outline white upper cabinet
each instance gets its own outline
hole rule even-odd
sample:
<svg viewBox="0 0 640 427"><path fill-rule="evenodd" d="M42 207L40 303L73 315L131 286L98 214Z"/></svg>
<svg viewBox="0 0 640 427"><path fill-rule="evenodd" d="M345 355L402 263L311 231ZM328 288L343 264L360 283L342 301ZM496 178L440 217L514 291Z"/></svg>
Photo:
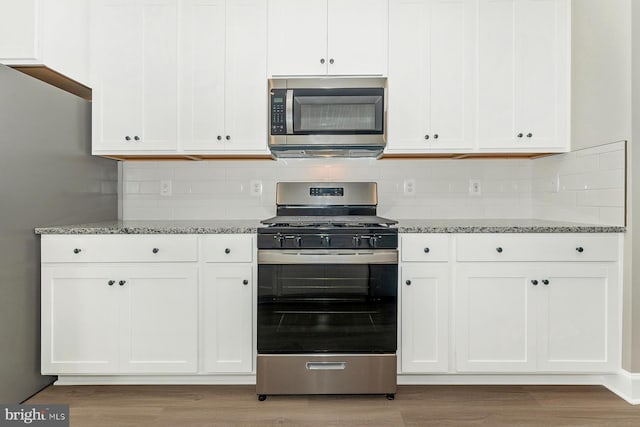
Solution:
<svg viewBox="0 0 640 427"><path fill-rule="evenodd" d="M180 123L179 138L183 150L190 152L266 152L267 130L266 22L267 5L266 0L186 0L181 2L180 47Z"/></svg>
<svg viewBox="0 0 640 427"><path fill-rule="evenodd" d="M390 0L389 7L388 143L387 152L442 152L471 151L475 145L475 106L476 34L477 0Z"/></svg>
<svg viewBox="0 0 640 427"><path fill-rule="evenodd" d="M569 150L570 97L570 2L566 0L479 0L478 57L478 135L480 150L493 152L518 151L532 152L541 151L565 151Z"/></svg>
<svg viewBox="0 0 640 427"><path fill-rule="evenodd" d="M268 61L269 75L387 75L387 45L388 41L387 0L269 0Z"/></svg>
<svg viewBox="0 0 640 427"><path fill-rule="evenodd" d="M94 36L92 69L94 73L93 154L146 154L267 153L266 0L96 0L94 8Z"/></svg>
<svg viewBox="0 0 640 427"><path fill-rule="evenodd" d="M84 85L89 85L88 64L89 3L85 0L0 0L0 14L2 21L0 28L0 63L12 66L44 66Z"/></svg>
<svg viewBox="0 0 640 427"><path fill-rule="evenodd" d="M135 151L175 151L177 144L177 10L176 0L100 0L94 3L93 18L94 37L92 63L92 81L94 85L93 120L93 151L113 153Z"/></svg>

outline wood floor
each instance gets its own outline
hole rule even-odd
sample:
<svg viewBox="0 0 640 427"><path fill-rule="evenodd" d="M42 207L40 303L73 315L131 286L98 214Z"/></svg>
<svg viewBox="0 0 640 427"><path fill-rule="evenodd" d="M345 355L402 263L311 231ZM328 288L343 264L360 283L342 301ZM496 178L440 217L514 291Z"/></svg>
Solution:
<svg viewBox="0 0 640 427"><path fill-rule="evenodd" d="M257 400L254 386L51 386L26 402L34 404L70 404L71 427L152 426L156 427L203 426L477 426L640 426L640 406L630 405L603 387L595 386L400 386L395 401L389 401L383 396L270 396L263 403Z"/></svg>

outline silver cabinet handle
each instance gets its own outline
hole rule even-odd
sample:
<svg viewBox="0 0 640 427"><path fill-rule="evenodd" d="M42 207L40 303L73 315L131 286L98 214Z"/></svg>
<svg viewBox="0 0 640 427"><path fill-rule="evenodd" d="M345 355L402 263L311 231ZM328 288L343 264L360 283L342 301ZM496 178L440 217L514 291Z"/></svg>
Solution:
<svg viewBox="0 0 640 427"><path fill-rule="evenodd" d="M346 369L346 362L306 362L306 370L342 370Z"/></svg>

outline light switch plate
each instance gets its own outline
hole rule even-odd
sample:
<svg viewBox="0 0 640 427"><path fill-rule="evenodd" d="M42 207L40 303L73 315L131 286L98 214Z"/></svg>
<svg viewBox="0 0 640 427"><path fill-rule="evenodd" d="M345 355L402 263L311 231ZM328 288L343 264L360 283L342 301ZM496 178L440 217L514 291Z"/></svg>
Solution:
<svg viewBox="0 0 640 427"><path fill-rule="evenodd" d="M415 195L416 189L416 183L415 179L405 179L403 183L403 189L404 195L412 196Z"/></svg>
<svg viewBox="0 0 640 427"><path fill-rule="evenodd" d="M172 181L170 180L162 180L160 183L160 195L163 196L171 196L172 194Z"/></svg>
<svg viewBox="0 0 640 427"><path fill-rule="evenodd" d="M253 196L261 196L262 192L262 181L260 180L251 180L250 183L250 195Z"/></svg>

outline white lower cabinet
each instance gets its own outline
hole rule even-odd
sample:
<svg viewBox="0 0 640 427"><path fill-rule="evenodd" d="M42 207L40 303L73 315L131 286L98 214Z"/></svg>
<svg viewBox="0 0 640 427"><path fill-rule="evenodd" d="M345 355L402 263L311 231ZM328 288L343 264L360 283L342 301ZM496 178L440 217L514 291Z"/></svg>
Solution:
<svg viewBox="0 0 640 427"><path fill-rule="evenodd" d="M401 373L431 373L448 371L449 339L449 265L445 263L430 264L422 263L415 263L410 265L403 265L401 269L401 334L400 338L401 346Z"/></svg>
<svg viewBox="0 0 640 427"><path fill-rule="evenodd" d="M618 292L617 268L614 263L533 263L459 263L456 268L457 279L454 303L456 310L456 368L461 372L613 372L619 363Z"/></svg>
<svg viewBox="0 0 640 427"><path fill-rule="evenodd" d="M253 235L244 234L204 235L203 242L204 273L201 288L202 296L201 307L202 311L201 322L204 364L204 370L210 374L249 373L253 372L254 353L253 349L254 299L254 253L255 247Z"/></svg>
<svg viewBox="0 0 640 427"><path fill-rule="evenodd" d="M450 236L445 234L403 234L400 238L401 246L400 290L400 364L402 373L426 373L447 372L449 368L449 329L450 279L449 246Z"/></svg>
<svg viewBox="0 0 640 427"><path fill-rule="evenodd" d="M197 266L193 264L95 264L95 263L42 264L42 374L136 374L195 373L197 368Z"/></svg>
<svg viewBox="0 0 640 427"><path fill-rule="evenodd" d="M215 263L207 263L205 267L203 289L203 317L205 369L209 373L251 373L253 368L253 348L252 344L253 316L253 266L248 263L231 264Z"/></svg>

